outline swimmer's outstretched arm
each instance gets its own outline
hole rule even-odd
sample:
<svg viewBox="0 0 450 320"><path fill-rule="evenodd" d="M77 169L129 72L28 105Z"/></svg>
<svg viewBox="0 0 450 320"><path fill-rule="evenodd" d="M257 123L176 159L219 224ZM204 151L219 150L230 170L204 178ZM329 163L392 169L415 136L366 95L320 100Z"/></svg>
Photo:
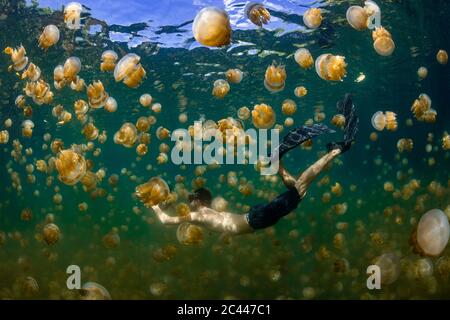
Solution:
<svg viewBox="0 0 450 320"><path fill-rule="evenodd" d="M342 151L339 149L334 149L329 152L321 158L302 173L297 180L295 186L300 196L304 197L308 188L314 179L322 172L324 168L336 158Z"/></svg>
<svg viewBox="0 0 450 320"><path fill-rule="evenodd" d="M161 222L162 223L166 225L175 225L180 224L184 222L188 222L191 221L190 216L191 215L188 215L180 217L175 217L167 215L166 213L162 211L158 205L154 205L156 206L152 206L152 208L158 217Z"/></svg>

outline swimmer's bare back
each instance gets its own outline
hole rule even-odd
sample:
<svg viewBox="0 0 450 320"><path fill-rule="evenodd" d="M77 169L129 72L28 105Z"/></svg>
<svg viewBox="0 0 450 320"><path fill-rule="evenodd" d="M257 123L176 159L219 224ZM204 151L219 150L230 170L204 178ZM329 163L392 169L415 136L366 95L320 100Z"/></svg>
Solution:
<svg viewBox="0 0 450 320"><path fill-rule="evenodd" d="M224 234L235 235L245 234L254 232L254 230L248 223L245 215L236 214L227 212L219 212L210 208L202 207L198 210L181 217L175 217L167 215L159 206L153 206L152 208L155 212L162 223L168 225L175 225L187 222L203 227L211 231Z"/></svg>

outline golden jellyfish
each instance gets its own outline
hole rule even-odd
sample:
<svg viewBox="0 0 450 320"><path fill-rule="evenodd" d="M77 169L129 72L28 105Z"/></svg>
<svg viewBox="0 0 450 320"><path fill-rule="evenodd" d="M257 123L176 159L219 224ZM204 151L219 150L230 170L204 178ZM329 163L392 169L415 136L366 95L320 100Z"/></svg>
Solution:
<svg viewBox="0 0 450 320"><path fill-rule="evenodd" d="M42 236L44 240L48 245L52 245L59 241L61 233L59 228L56 224L52 223L49 223L45 225L43 229Z"/></svg>
<svg viewBox="0 0 450 320"><path fill-rule="evenodd" d="M300 97L299 98L307 95L308 91L304 86L299 86L294 89L294 93L296 97Z"/></svg>
<svg viewBox="0 0 450 320"><path fill-rule="evenodd" d="M86 191L90 191L95 189L97 185L98 181L98 178L96 174L91 171L86 171L86 174L81 178L80 182L83 186L83 189ZM87 164L90 162L86 161L86 165Z"/></svg>
<svg viewBox="0 0 450 320"><path fill-rule="evenodd" d="M82 300L111 300L111 298L110 294L106 288L99 284L94 282L86 282L79 291Z"/></svg>
<svg viewBox="0 0 450 320"><path fill-rule="evenodd" d="M86 101L85 101L81 99L74 102L74 106L75 114L77 115L79 119L85 115L88 111L89 110L89 106Z"/></svg>
<svg viewBox="0 0 450 320"><path fill-rule="evenodd" d="M25 49L22 45L16 49L14 49L10 47L8 47L4 49L4 53L5 53L11 56L11 59L13 63L8 69L9 70L13 69L12 68L16 71L22 71L27 66L28 62L28 58L26 55L26 53Z"/></svg>
<svg viewBox="0 0 450 320"><path fill-rule="evenodd" d="M75 91L80 92L84 90L86 86L85 83L84 79L83 79L78 76L76 76L76 79L71 82L70 85L71 89Z"/></svg>
<svg viewBox="0 0 450 320"><path fill-rule="evenodd" d="M446 65L448 62L448 53L446 51L441 49L442 50L439 50L436 56L437 61L442 65Z"/></svg>
<svg viewBox="0 0 450 320"><path fill-rule="evenodd" d="M284 122L284 126L289 127L293 125L294 125L294 119L290 117L287 117Z"/></svg>
<svg viewBox="0 0 450 320"><path fill-rule="evenodd" d="M25 221L29 221L31 220L33 216L32 212L30 208L26 208L22 210L20 216L21 220Z"/></svg>
<svg viewBox="0 0 450 320"><path fill-rule="evenodd" d="M22 108L24 107L26 102L26 98L22 95L18 95L15 100L15 104L18 108Z"/></svg>
<svg viewBox="0 0 450 320"><path fill-rule="evenodd" d="M68 29L75 30L80 29L81 25L81 14L83 9L81 4L77 2L71 2L65 6L64 11L64 22L65 22Z"/></svg>
<svg viewBox="0 0 450 320"><path fill-rule="evenodd" d="M152 105L151 110L156 113L160 113L162 109L162 105L160 103L156 103Z"/></svg>
<svg viewBox="0 0 450 320"><path fill-rule="evenodd" d="M106 111L110 112L112 113L117 111L117 103L116 99L112 97L108 97L106 100L104 107Z"/></svg>
<svg viewBox="0 0 450 320"><path fill-rule="evenodd" d="M101 81L95 81L87 87L87 92L89 103L90 106L95 109L98 109L103 107L106 101L109 96L108 95L105 91L103 84Z"/></svg>
<svg viewBox="0 0 450 320"><path fill-rule="evenodd" d="M27 96L31 97L36 104L40 105L45 104L50 104L53 100L54 93L50 90L50 86L44 81L41 78L39 81L35 82L29 82L25 85L24 92L25 92Z"/></svg>
<svg viewBox="0 0 450 320"><path fill-rule="evenodd" d="M169 138L170 136L170 131L167 129L161 126L159 127L158 127L156 131L156 135L159 140L163 140Z"/></svg>
<svg viewBox="0 0 450 320"><path fill-rule="evenodd" d="M377 111L372 117L371 121L372 125L375 129L379 131L384 131L382 130L386 129L390 131L394 131L397 129L397 125L396 114L387 110L384 114L382 111Z"/></svg>
<svg viewBox="0 0 450 320"><path fill-rule="evenodd" d="M77 76L77 75L81 69L81 62L79 58L77 57L69 57L65 62L63 66L63 71L64 79L69 82L74 81L76 80Z"/></svg>
<svg viewBox="0 0 450 320"><path fill-rule="evenodd" d="M297 105L294 101L290 99L287 99L283 101L282 106L282 112L284 115L291 116L295 114L297 110Z"/></svg>
<svg viewBox="0 0 450 320"><path fill-rule="evenodd" d="M179 242L184 245L195 245L200 244L203 240L203 230L199 227L195 225L187 223L183 223L178 226L176 235Z"/></svg>
<svg viewBox="0 0 450 320"><path fill-rule="evenodd" d="M55 165L58 172L59 173L58 178L59 180L67 185L73 185L80 181L86 173L87 167L86 161L84 157L80 154L70 149L60 151L55 161Z"/></svg>
<svg viewBox="0 0 450 320"><path fill-rule="evenodd" d="M139 156L143 156L148 153L148 148L146 144L141 144L143 143L139 144L136 148L136 152Z"/></svg>
<svg viewBox="0 0 450 320"><path fill-rule="evenodd" d="M219 8L210 6L204 8L199 12L197 14L194 20L192 28L193 34L196 41L203 45L213 47L221 47L230 43L231 35L232 31L228 14L223 10Z"/></svg>
<svg viewBox="0 0 450 320"><path fill-rule="evenodd" d="M384 56L391 56L395 49L395 44L389 31L388 31L383 27L379 26L381 27L377 27L372 33L372 36L374 43L373 45L375 50L379 55Z"/></svg>
<svg viewBox="0 0 450 320"><path fill-rule="evenodd" d="M102 240L103 244L106 248L111 249L118 247L120 244L120 237L118 233L113 231L110 232L104 236L103 236Z"/></svg>
<svg viewBox="0 0 450 320"><path fill-rule="evenodd" d="M252 115L252 121L254 126L259 129L268 129L272 127L275 123L276 119L276 115L275 112L272 107L266 104L258 104L260 105L255 105L251 113Z"/></svg>
<svg viewBox="0 0 450 320"><path fill-rule="evenodd" d="M91 141L96 140L99 134L99 129L92 123L87 123L83 128L81 132L85 137L87 140Z"/></svg>
<svg viewBox="0 0 450 320"><path fill-rule="evenodd" d="M315 64L316 73L323 79L329 81L342 81L346 74L346 70L347 64L345 61L345 57L343 56L328 54L323 54L317 58Z"/></svg>
<svg viewBox="0 0 450 320"><path fill-rule="evenodd" d="M144 107L149 107L152 103L153 99L151 95L147 93L146 94L142 94L139 99L140 104Z"/></svg>
<svg viewBox="0 0 450 320"><path fill-rule="evenodd" d="M64 148L64 144L62 140L60 139L56 139L51 143L50 147L53 153L56 154L60 152Z"/></svg>
<svg viewBox="0 0 450 320"><path fill-rule="evenodd" d="M265 75L264 84L267 90L274 93L277 92L281 91L284 89L287 76L286 72L285 67L284 65L277 65L276 63L272 63L266 70Z"/></svg>
<svg viewBox="0 0 450 320"><path fill-rule="evenodd" d="M9 132L7 130L3 130L1 131L0 132L0 144L7 144L9 140Z"/></svg>
<svg viewBox="0 0 450 320"><path fill-rule="evenodd" d="M441 254L447 245L450 234L450 227L448 219L444 212L438 209L432 209L423 215L419 221L417 229L413 234L412 241L416 252L422 255L435 257Z"/></svg>
<svg viewBox="0 0 450 320"><path fill-rule="evenodd" d="M162 202L165 202L169 197L170 192L169 187L163 179L159 177L153 177L147 182L136 187L136 195L145 206L149 208Z"/></svg>
<svg viewBox="0 0 450 320"><path fill-rule="evenodd" d="M147 132L150 128L150 124L151 126L149 119L148 121L148 117L143 116L139 118L136 123L136 127L139 132Z"/></svg>
<svg viewBox="0 0 450 320"><path fill-rule="evenodd" d="M140 56L130 53L121 58L121 59L117 64L114 70L114 77L116 82L123 81L128 87L132 88L136 88L141 84L142 80L146 75L146 72L140 63Z"/></svg>
<svg viewBox="0 0 450 320"><path fill-rule="evenodd" d="M446 132L445 132L442 138L442 148L445 150L450 150L450 135Z"/></svg>
<svg viewBox="0 0 450 320"><path fill-rule="evenodd" d="M107 71L114 71L118 57L117 53L111 50L107 50L103 52L101 58L102 61L100 65L100 70L104 72Z"/></svg>
<svg viewBox="0 0 450 320"><path fill-rule="evenodd" d="M160 152L156 159L156 160L158 164L159 165L160 165L164 164L168 162L168 155L166 153Z"/></svg>
<svg viewBox="0 0 450 320"><path fill-rule="evenodd" d="M239 108L237 114L239 119L242 120L247 120L250 116L251 113L250 112L249 108L244 106L244 107Z"/></svg>
<svg viewBox="0 0 450 320"><path fill-rule="evenodd" d="M221 79L214 81L213 87L212 94L216 97L221 99L225 97L228 93L230 89L230 85L229 84L226 80Z"/></svg>
<svg viewBox="0 0 450 320"><path fill-rule="evenodd" d="M116 144L120 144L124 146L129 148L133 147L138 137L138 131L134 124L128 122L123 124L119 130L115 133L114 137L114 141Z"/></svg>
<svg viewBox="0 0 450 320"><path fill-rule="evenodd" d="M385 253L378 257L374 260L374 264L380 268L381 274L381 284L389 285L393 283L397 280L399 276L401 271L400 264L400 259L398 255L394 253Z"/></svg>
<svg viewBox="0 0 450 320"><path fill-rule="evenodd" d="M346 18L349 24L355 29L359 31L362 31L368 28L372 29L380 26L381 11L378 5L373 1L369 0L365 2L364 8L359 6L350 6L346 13Z"/></svg>
<svg viewBox="0 0 450 320"><path fill-rule="evenodd" d="M31 81L35 82L36 81L40 78L41 74L41 72L40 68L33 63L29 63L28 67L23 73L21 77L23 79L27 78Z"/></svg>
<svg viewBox="0 0 450 320"><path fill-rule="evenodd" d="M46 164L45 160L37 160L36 163L36 169L41 172L47 172L47 162Z"/></svg>
<svg viewBox="0 0 450 320"><path fill-rule="evenodd" d="M398 140L397 144L397 148L400 153L405 152L411 152L413 148L413 140L409 138L402 138Z"/></svg>
<svg viewBox="0 0 450 320"><path fill-rule="evenodd" d="M430 109L425 112L420 120L425 122L428 123L434 123L436 122L437 112L435 109Z"/></svg>
<svg viewBox="0 0 450 320"><path fill-rule="evenodd" d="M227 210L228 202L222 197L220 196L218 196L214 198L211 203L211 208L219 212L223 212Z"/></svg>
<svg viewBox="0 0 450 320"><path fill-rule="evenodd" d="M228 71L227 69L226 75L227 81L231 83L238 84L242 81L243 77L243 72L239 69L229 69Z"/></svg>
<svg viewBox="0 0 450 320"><path fill-rule="evenodd" d="M432 105L432 101L428 95L423 93L419 95L418 99L415 100L411 108L411 110L417 120L422 121L424 120L424 115L430 110Z"/></svg>
<svg viewBox="0 0 450 320"><path fill-rule="evenodd" d="M314 64L314 60L309 50L304 48L300 48L295 52L294 57L295 61L304 69L308 69L312 67Z"/></svg>
<svg viewBox="0 0 450 320"><path fill-rule="evenodd" d="M346 121L345 116L341 114L335 114L331 120L331 123L338 128L343 129L345 127Z"/></svg>
<svg viewBox="0 0 450 320"><path fill-rule="evenodd" d="M422 80L426 78L428 74L428 69L425 67L420 67L417 72L419 79Z"/></svg>
<svg viewBox="0 0 450 320"><path fill-rule="evenodd" d="M150 143L151 139L151 135L148 133L144 132L139 135L139 142L142 144L148 145Z"/></svg>
<svg viewBox="0 0 450 320"><path fill-rule="evenodd" d="M306 26L311 29L315 29L319 27L321 25L323 18L322 16L322 12L320 8L310 8L304 13L303 17L303 21Z"/></svg>
<svg viewBox="0 0 450 320"><path fill-rule="evenodd" d="M178 117L178 121L181 123L186 123L188 121L188 117L186 113L180 113Z"/></svg>
<svg viewBox="0 0 450 320"><path fill-rule="evenodd" d="M54 25L49 25L44 28L44 29L42 33L39 38L39 47L40 47L45 50L54 45L59 41L60 35L59 29Z"/></svg>
<svg viewBox="0 0 450 320"><path fill-rule="evenodd" d="M24 120L22 123L22 135L25 137L29 138L32 136L33 130L35 125L34 124L31 120Z"/></svg>
<svg viewBox="0 0 450 320"><path fill-rule="evenodd" d="M264 24L265 24L269 23L271 16L269 11L265 8L263 4L254 2L248 2L245 7L244 10L246 17L254 24L260 27Z"/></svg>

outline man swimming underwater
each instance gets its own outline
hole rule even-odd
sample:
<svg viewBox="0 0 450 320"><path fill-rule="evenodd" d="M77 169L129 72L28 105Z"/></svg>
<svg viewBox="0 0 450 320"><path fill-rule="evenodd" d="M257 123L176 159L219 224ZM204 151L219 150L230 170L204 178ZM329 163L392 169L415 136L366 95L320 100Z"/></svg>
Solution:
<svg viewBox="0 0 450 320"><path fill-rule="evenodd" d="M296 209L298 205L304 197L312 181L321 173L323 169L339 155L349 150L358 130L358 124L359 120L355 112L355 107L352 102L350 94L346 94L343 100L337 103L338 112L342 113L346 120L344 131L344 141L327 145L328 153L321 158L307 169L296 179L281 165L281 158L285 153L306 141L325 133L335 132L322 124L315 124L311 126L302 126L291 130L276 149L277 157L272 154L272 159L279 159L279 174L288 190L277 197L267 204L260 204L252 207L247 214L243 215L216 211L210 208L212 197L210 192L204 188L197 189L189 198L192 211L188 215L180 217L173 217L166 214L157 205L152 207L162 224L173 225L188 222L218 233L236 235L249 233L275 225L280 219Z"/></svg>

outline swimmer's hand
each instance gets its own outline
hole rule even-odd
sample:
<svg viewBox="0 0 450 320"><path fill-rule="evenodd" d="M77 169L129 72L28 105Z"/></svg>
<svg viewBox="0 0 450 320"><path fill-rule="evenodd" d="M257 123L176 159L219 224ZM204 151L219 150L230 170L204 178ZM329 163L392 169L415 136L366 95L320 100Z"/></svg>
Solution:
<svg viewBox="0 0 450 320"><path fill-rule="evenodd" d="M157 213L162 213L162 211L158 205L154 205L153 207L152 205L152 209Z"/></svg>

